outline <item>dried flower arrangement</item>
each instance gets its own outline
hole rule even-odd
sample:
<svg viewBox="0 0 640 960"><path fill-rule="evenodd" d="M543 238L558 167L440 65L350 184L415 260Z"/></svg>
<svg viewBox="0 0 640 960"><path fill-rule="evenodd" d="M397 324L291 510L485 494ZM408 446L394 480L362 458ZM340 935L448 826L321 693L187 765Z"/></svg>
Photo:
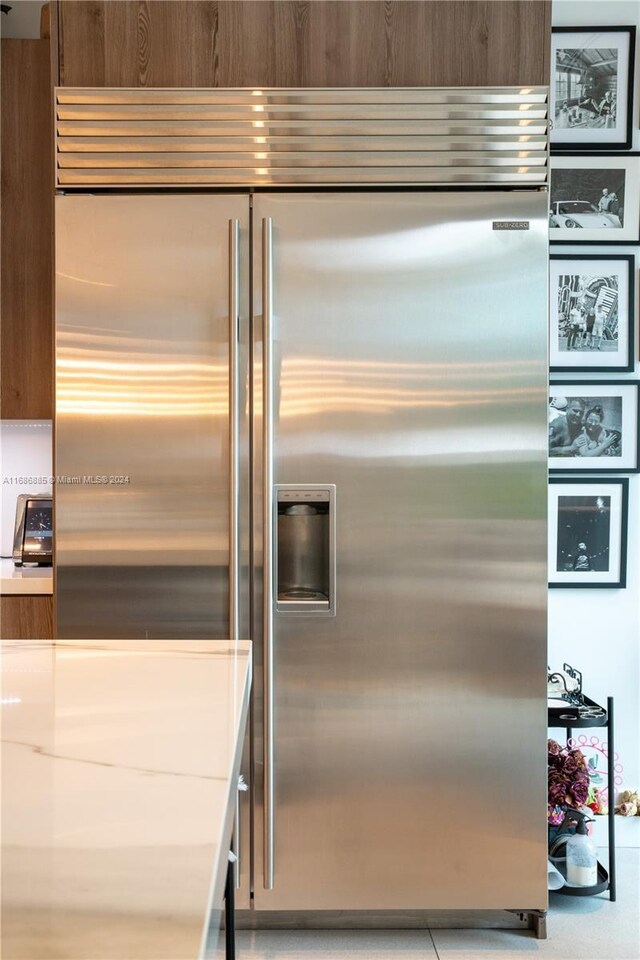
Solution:
<svg viewBox="0 0 640 960"><path fill-rule="evenodd" d="M578 808L586 806L590 792L590 781L588 763L581 750L561 746L556 740L548 739L548 821L551 826L559 826L562 822L567 807Z"/></svg>

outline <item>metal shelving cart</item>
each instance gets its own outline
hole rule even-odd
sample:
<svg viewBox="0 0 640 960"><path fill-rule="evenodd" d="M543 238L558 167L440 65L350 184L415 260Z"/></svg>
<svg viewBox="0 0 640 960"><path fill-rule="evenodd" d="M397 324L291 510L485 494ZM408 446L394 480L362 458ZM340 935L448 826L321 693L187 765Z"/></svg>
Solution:
<svg viewBox="0 0 640 960"><path fill-rule="evenodd" d="M606 709L587 697L583 695L581 705L559 701L557 706L548 706L548 728L565 729L567 743L572 739L574 729L607 728L607 771L609 796L608 825L608 870L598 862L598 883L589 887L564 886L556 892L570 896L592 896L608 891L610 901L616 901L615 830L615 790L614 719L614 697L608 697Z"/></svg>

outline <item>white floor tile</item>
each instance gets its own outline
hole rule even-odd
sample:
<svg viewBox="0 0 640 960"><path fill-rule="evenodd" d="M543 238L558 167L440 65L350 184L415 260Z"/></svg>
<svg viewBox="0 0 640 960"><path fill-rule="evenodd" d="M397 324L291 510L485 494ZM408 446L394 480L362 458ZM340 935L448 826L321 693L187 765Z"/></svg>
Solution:
<svg viewBox="0 0 640 960"><path fill-rule="evenodd" d="M431 930L439 960L516 960L530 957L539 960L640 960L640 894L639 875L640 851L631 849L618 850L617 901L611 904L607 894L592 898L574 898L552 894L548 919L548 940L536 941L531 934L490 929L486 930Z"/></svg>
<svg viewBox="0 0 640 960"><path fill-rule="evenodd" d="M437 955L428 930L376 930L372 931L350 930L306 930L302 931L239 931L237 935L237 960L437 960Z"/></svg>
<svg viewBox="0 0 640 960"><path fill-rule="evenodd" d="M606 894L596 898L575 898L552 895L548 920L548 940L539 942L529 931L492 929L364 930L238 931L238 960L530 960L640 960L640 849L618 850L618 900L611 904Z"/></svg>

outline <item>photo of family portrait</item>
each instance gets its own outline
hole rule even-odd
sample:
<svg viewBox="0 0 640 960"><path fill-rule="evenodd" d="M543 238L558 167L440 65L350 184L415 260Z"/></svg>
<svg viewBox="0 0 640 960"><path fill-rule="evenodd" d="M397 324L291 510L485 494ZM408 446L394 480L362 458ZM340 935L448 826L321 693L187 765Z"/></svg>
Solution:
<svg viewBox="0 0 640 960"><path fill-rule="evenodd" d="M550 269L550 361L552 369L598 372L609 370L628 371L633 369L633 324L629 307L633 302L634 256L596 256L582 255L568 256L552 255Z"/></svg>
<svg viewBox="0 0 640 960"><path fill-rule="evenodd" d="M637 455L638 405L638 383L592 382L551 382L548 412L549 438L549 468L555 472L582 471L593 473L630 472L638 469Z"/></svg>
<svg viewBox="0 0 640 960"><path fill-rule="evenodd" d="M639 231L640 191L637 163L633 157L593 156L563 154L551 157L549 226L551 242L590 243L606 243L637 242Z"/></svg>
<svg viewBox="0 0 640 960"><path fill-rule="evenodd" d="M553 32L552 52L554 71L551 95L552 101L552 127L551 142L556 147L572 149L580 145L585 149L627 148L631 145L632 57L634 46L633 30L618 28L595 32L592 28L556 28Z"/></svg>
<svg viewBox="0 0 640 960"><path fill-rule="evenodd" d="M560 278L558 293L558 310L560 321L558 336L560 351L566 350L599 351L617 350L618 308L617 276L600 276L568 275Z"/></svg>
<svg viewBox="0 0 640 960"><path fill-rule="evenodd" d="M628 480L576 481L564 479L551 479L549 497L549 586L590 587L596 586L624 587L626 580L626 561Z"/></svg>

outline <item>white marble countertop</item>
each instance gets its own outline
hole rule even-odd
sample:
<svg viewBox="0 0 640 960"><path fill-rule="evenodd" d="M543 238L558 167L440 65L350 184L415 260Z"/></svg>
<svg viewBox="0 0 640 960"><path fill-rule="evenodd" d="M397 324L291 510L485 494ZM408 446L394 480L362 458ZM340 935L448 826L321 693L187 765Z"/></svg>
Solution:
<svg viewBox="0 0 640 960"><path fill-rule="evenodd" d="M53 576L52 567L15 567L12 559L1 558L0 563L0 595L51 595L53 591Z"/></svg>
<svg viewBox="0 0 640 960"><path fill-rule="evenodd" d="M219 922L250 688L250 643L246 641L144 642L75 642L55 645L19 642L3 644L2 683L2 957L6 960L173 960L190 960L203 954L209 915Z"/></svg>

